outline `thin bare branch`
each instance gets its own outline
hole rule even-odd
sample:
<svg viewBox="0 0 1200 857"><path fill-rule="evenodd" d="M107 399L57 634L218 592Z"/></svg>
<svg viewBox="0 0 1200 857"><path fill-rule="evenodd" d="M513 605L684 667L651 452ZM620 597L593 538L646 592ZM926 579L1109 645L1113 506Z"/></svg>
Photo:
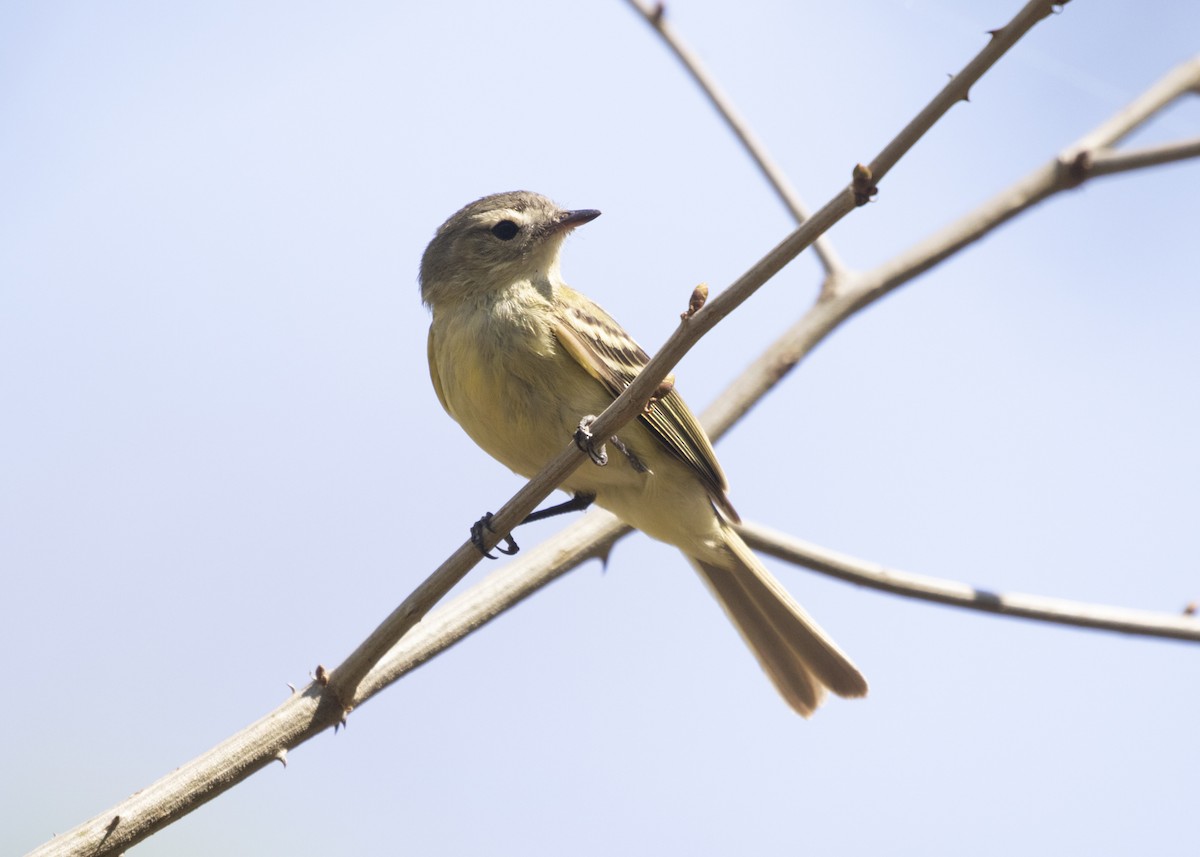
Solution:
<svg viewBox="0 0 1200 857"><path fill-rule="evenodd" d="M202 755L181 766L151 785L138 791L111 809L50 840L29 853L28 857L91 855L106 857L120 854L278 759L280 754L325 730L328 717L321 709L331 704L318 686L311 685L301 692L291 694L286 702L265 716Z"/></svg>
<svg viewBox="0 0 1200 857"><path fill-rule="evenodd" d="M1061 158L1066 162L1070 162L1078 152L1110 148L1146 122L1182 95L1200 93L1200 54L1178 65L1135 100L1075 143Z"/></svg>
<svg viewBox="0 0 1200 857"><path fill-rule="evenodd" d="M956 103L969 100L970 88L1021 38L1039 22L1066 3L1043 0L1030 0L1014 18L1002 28L991 31L989 43L968 63L960 73L954 76L938 94L870 163L869 170L877 184L889 172L903 155Z"/></svg>
<svg viewBox="0 0 1200 857"><path fill-rule="evenodd" d="M364 700L445 650L552 581L591 559L605 559L615 540L633 531L606 511L596 508L568 527L518 557L465 592L434 611L419 624L365 677L359 688Z"/></svg>
<svg viewBox="0 0 1200 857"><path fill-rule="evenodd" d="M1057 156L945 228L875 269L842 282L839 286L863 305L879 298L984 236L1003 223L1059 192L1077 187L1086 180L1135 168L1141 162L1146 166L1197 156L1195 140L1127 153L1123 156L1106 148L1150 120L1167 105L1200 87L1200 57L1195 57L1177 66L1116 114L1087 133Z"/></svg>
<svg viewBox="0 0 1200 857"><path fill-rule="evenodd" d="M751 547L786 561L792 562L851 583L907 597L1002 615L1143 636L1150 636L1200 642L1200 619L1180 613L1161 613L1017 593L1001 594L975 588L963 583L896 570L821 547L756 524L744 523L738 527L739 532Z"/></svg>
<svg viewBox="0 0 1200 857"><path fill-rule="evenodd" d="M1087 171L1090 177L1108 175L1200 157L1200 137L1192 139L1128 150L1103 150L1092 155L1087 166Z"/></svg>
<svg viewBox="0 0 1200 857"><path fill-rule="evenodd" d="M1123 121L1107 120L1067 149L1075 162L1063 162L1063 155L1048 162L950 225L871 271L854 273L833 282L834 287L746 369L740 378L719 396L704 414L704 420L714 437L729 429L770 389L781 380L828 335L860 309L920 275L1006 222L1056 193L1075 187L1085 179L1200 155L1200 140L1190 140L1123 153L1106 150L1091 157L1084 172L1079 171L1082 141L1127 134L1138 126L1126 127L1134 118L1144 123L1171 102L1200 88L1200 63L1195 58L1174 69L1117 114Z"/></svg>
<svg viewBox="0 0 1200 857"><path fill-rule="evenodd" d="M779 165L768 154L765 147L733 105L732 101L706 69L699 58L676 32L667 19L664 5L649 6L638 0L626 0L662 38L733 132L797 223L802 223L809 215L807 208ZM813 244L813 249L828 277L844 272L845 268L827 236L822 235Z"/></svg>

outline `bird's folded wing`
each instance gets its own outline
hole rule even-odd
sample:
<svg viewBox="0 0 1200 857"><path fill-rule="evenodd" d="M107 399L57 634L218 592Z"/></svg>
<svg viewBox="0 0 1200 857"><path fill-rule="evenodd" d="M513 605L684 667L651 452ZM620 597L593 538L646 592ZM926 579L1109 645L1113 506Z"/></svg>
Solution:
<svg viewBox="0 0 1200 857"><path fill-rule="evenodd" d="M648 355L604 310L580 296L580 303L586 302L586 309L575 306L563 307L556 319L553 333L566 351L615 398L628 386L649 361ZM667 377L639 418L671 454L691 467L719 508L733 521L739 520L726 496L727 483L707 436L681 397L673 388L673 376Z"/></svg>

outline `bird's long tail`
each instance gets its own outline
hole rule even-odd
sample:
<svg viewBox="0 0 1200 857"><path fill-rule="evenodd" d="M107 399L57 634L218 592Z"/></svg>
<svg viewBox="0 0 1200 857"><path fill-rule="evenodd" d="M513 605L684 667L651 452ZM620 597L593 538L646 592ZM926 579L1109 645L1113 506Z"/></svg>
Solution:
<svg viewBox="0 0 1200 857"><path fill-rule="evenodd" d="M861 672L762 564L740 538L730 530L719 562L713 557L689 557L786 701L802 716L807 717L819 706L827 689L841 697L861 697L867 694L867 683Z"/></svg>

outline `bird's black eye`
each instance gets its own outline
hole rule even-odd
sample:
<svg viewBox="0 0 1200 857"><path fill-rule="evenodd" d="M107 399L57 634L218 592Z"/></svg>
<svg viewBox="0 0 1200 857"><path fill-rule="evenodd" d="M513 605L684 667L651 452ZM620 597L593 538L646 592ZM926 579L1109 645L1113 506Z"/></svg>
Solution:
<svg viewBox="0 0 1200 857"><path fill-rule="evenodd" d="M492 234L501 240L508 241L515 237L519 230L517 224L510 220L502 220L493 226L491 230Z"/></svg>

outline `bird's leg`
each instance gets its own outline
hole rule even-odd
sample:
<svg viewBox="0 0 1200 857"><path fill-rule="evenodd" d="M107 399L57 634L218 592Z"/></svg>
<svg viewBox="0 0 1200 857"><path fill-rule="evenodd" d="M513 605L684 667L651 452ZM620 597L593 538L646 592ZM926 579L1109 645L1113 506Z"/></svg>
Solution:
<svg viewBox="0 0 1200 857"><path fill-rule="evenodd" d="M471 543L488 559L497 559L495 555L486 550L483 535L484 529L494 533L490 523L494 513L488 512L472 525L470 532ZM496 549L506 555L513 555L517 553L519 548L510 534L506 534L503 538L505 545L497 545Z"/></svg>
<svg viewBox="0 0 1200 857"><path fill-rule="evenodd" d="M576 492L570 500L530 513L520 524L525 524L567 513L586 510L595 500L595 493Z"/></svg>
<svg viewBox="0 0 1200 857"><path fill-rule="evenodd" d="M595 440L590 430L590 426L596 419L596 415L587 415L582 418L574 434L575 443L580 449L588 454L597 466L605 466L609 460L603 443L600 444L598 450L595 444Z"/></svg>

